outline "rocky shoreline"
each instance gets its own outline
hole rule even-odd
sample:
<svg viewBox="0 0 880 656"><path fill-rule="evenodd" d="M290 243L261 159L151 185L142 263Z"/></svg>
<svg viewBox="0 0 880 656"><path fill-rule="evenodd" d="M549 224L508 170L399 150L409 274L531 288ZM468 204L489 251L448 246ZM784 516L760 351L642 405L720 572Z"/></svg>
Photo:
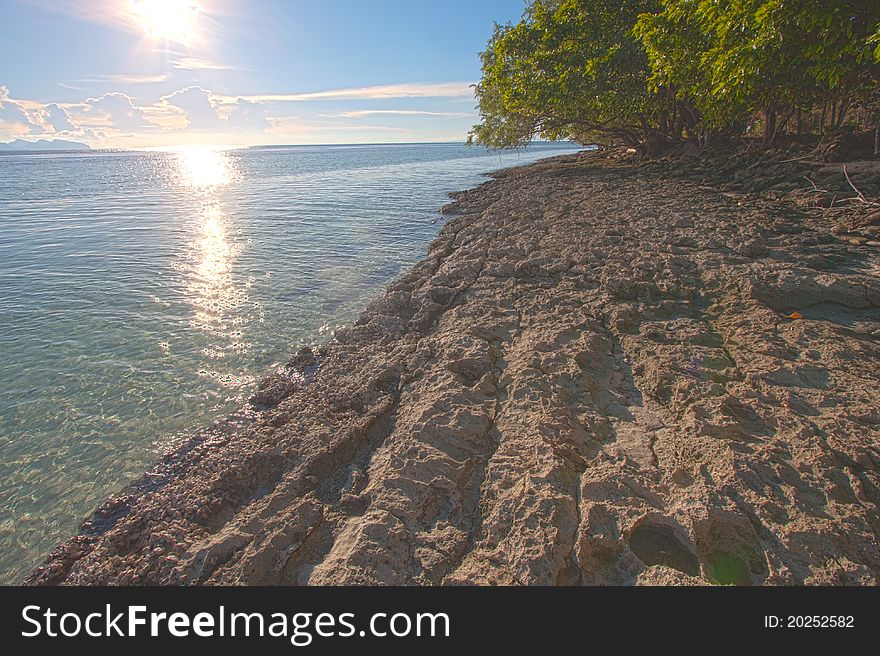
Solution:
<svg viewBox="0 0 880 656"><path fill-rule="evenodd" d="M455 214L430 247L429 255L366 308L359 321L316 352L303 351L280 373L264 381L254 400L263 410L251 426L203 431L144 478L109 501L27 578L27 584L515 584L876 584L880 578L880 260L876 212L870 202L850 203L845 213L810 174L824 170L822 163L770 161L734 179L717 164L638 164L622 156L585 153L500 172L479 188L458 194L446 211ZM862 167L840 188L869 193L877 168ZM723 188L719 175L741 187ZM773 165L780 180L767 185Z"/></svg>

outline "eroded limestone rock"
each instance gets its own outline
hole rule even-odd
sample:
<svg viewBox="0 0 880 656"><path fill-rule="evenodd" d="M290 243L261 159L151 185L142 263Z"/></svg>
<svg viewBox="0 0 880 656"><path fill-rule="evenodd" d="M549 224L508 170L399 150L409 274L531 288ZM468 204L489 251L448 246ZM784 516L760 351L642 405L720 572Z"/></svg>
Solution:
<svg viewBox="0 0 880 656"><path fill-rule="evenodd" d="M295 385L284 375L262 385L264 411L254 423L215 440L196 441L174 459L161 484L110 500L90 531L63 544L28 578L29 583L382 584L870 584L880 579L880 349L880 283L877 251L855 246L836 236L822 214L794 209L764 198L721 193L716 189L582 156L561 158L498 174L493 182L459 195L447 211L454 215L422 261L317 354L302 352L290 367L309 376Z"/></svg>

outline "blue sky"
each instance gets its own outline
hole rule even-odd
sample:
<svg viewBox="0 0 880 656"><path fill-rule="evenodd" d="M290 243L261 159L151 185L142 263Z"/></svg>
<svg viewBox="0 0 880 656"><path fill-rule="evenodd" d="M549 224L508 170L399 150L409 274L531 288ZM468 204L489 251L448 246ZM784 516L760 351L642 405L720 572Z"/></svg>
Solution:
<svg viewBox="0 0 880 656"><path fill-rule="evenodd" d="M74 139L98 147L146 147L206 143L224 145L461 141L477 118L471 85L479 79L479 54L491 33L493 22L517 21L525 5L521 0L139 0L0 0L0 140L50 138Z"/></svg>

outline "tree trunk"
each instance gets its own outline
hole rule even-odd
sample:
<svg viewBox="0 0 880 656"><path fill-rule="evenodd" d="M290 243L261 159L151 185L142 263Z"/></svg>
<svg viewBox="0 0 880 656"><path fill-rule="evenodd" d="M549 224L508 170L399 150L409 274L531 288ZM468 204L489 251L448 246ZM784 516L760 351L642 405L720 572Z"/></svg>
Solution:
<svg viewBox="0 0 880 656"><path fill-rule="evenodd" d="M765 110L764 138L763 141L765 145L770 145L776 137L776 114L775 109L771 106Z"/></svg>
<svg viewBox="0 0 880 656"><path fill-rule="evenodd" d="M838 129L844 125L849 106L849 102L845 100L841 100L841 102L838 115L835 121L835 128Z"/></svg>
<svg viewBox="0 0 880 656"><path fill-rule="evenodd" d="M788 124L794 113L794 107L788 107L780 119L777 115L775 121L774 130L771 136L770 141L771 144L776 142L777 137L785 133Z"/></svg>
<svg viewBox="0 0 880 656"><path fill-rule="evenodd" d="M875 129L874 142L874 154L876 157L880 157L880 123L878 123Z"/></svg>
<svg viewBox="0 0 880 656"><path fill-rule="evenodd" d="M701 117L698 117L693 108L688 104L683 101L679 103L679 112L682 118L683 126L689 133L693 131L701 119Z"/></svg>

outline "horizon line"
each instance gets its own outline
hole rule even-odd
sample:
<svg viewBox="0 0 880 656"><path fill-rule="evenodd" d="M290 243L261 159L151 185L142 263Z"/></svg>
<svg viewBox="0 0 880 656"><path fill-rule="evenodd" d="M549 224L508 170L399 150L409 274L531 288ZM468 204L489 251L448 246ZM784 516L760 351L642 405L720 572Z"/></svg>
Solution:
<svg viewBox="0 0 880 656"><path fill-rule="evenodd" d="M235 150L287 148L324 147L392 146L435 145L467 145L466 139L401 142L396 141L378 142L297 143L259 144L244 145L183 143L177 145L128 147L92 147L85 143L86 149L65 149L37 151L7 151L8 153L23 152L32 154L49 153L151 152L170 151L189 148L195 148L225 150ZM72 143L83 143L62 139L42 139L32 140L19 138L9 142L0 142L0 146L7 146L19 141L34 144L41 142L50 143L57 140ZM549 144L572 145L586 147L569 140L534 140L530 144ZM486 148L490 150L512 150L503 148L492 149L478 144L474 146Z"/></svg>

